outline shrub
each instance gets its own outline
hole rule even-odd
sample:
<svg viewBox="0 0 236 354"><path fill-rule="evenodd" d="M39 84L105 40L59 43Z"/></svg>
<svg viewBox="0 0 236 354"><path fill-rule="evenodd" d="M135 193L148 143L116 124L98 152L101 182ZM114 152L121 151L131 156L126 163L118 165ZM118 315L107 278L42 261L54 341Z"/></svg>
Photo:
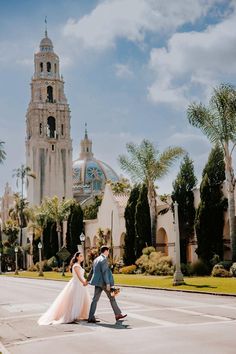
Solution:
<svg viewBox="0 0 236 354"><path fill-rule="evenodd" d="M213 267L212 271L211 276L216 277L228 277L230 276L230 272L223 267L223 265L217 264Z"/></svg>
<svg viewBox="0 0 236 354"><path fill-rule="evenodd" d="M191 264L189 264L181 263L181 273L182 271L183 275L188 276L192 275L192 271Z"/></svg>
<svg viewBox="0 0 236 354"><path fill-rule="evenodd" d="M144 248L143 249L142 251L143 255L149 255L153 252L156 252L155 248L152 246Z"/></svg>
<svg viewBox="0 0 236 354"><path fill-rule="evenodd" d="M51 257L51 258L47 260L47 264L50 268L54 268L58 267L58 262L55 256Z"/></svg>
<svg viewBox="0 0 236 354"><path fill-rule="evenodd" d="M47 264L47 260L44 260L41 262L42 266L42 271L50 271L53 269ZM40 270L40 262L37 262L35 265L38 271Z"/></svg>
<svg viewBox="0 0 236 354"><path fill-rule="evenodd" d="M140 270L144 273L152 275L172 275L174 271L174 267L173 267L171 258L169 256L165 256L164 254L160 252L153 251L149 251L155 248L151 247L147 247L147 248L143 250L143 254L138 260L137 258L136 264Z"/></svg>
<svg viewBox="0 0 236 354"><path fill-rule="evenodd" d="M37 265L32 264L34 265L29 266L27 270L31 272L34 272L38 270L36 266Z"/></svg>
<svg viewBox="0 0 236 354"><path fill-rule="evenodd" d="M208 266L200 259L198 259L198 260L192 263L190 267L191 274L196 275L202 276L204 275L208 275L210 272Z"/></svg>
<svg viewBox="0 0 236 354"><path fill-rule="evenodd" d="M135 265L129 265L131 266L126 266L119 269L119 273L124 274L134 274L134 273L137 268L137 266Z"/></svg>
<svg viewBox="0 0 236 354"><path fill-rule="evenodd" d="M230 269L232 265L232 261L222 261L218 263L218 264L223 266L226 270L230 271Z"/></svg>
<svg viewBox="0 0 236 354"><path fill-rule="evenodd" d="M231 276L236 277L236 263L233 263L231 267L230 268L230 272Z"/></svg>

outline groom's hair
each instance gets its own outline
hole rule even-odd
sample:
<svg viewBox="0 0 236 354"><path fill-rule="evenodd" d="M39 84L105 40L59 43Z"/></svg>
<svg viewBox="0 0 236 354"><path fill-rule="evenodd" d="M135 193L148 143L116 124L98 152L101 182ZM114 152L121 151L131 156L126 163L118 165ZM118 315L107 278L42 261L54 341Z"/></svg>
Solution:
<svg viewBox="0 0 236 354"><path fill-rule="evenodd" d="M104 253L104 252L109 250L109 247L106 246L102 246L100 249L100 253Z"/></svg>

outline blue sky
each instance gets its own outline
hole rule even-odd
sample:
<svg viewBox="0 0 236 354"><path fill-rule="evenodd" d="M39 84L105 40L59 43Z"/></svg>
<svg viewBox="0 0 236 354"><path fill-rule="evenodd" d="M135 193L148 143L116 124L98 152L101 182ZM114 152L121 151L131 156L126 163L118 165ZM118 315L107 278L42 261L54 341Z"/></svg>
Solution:
<svg viewBox="0 0 236 354"><path fill-rule="evenodd" d="M214 86L222 82L236 83L236 1L218 0L104 0L99 1L87 0L20 0L0 0L0 140L6 141L7 160L0 167L0 196L8 180L15 190L15 182L12 178L12 170L25 161L25 116L30 97L30 83L33 72L33 57L44 34L44 16L48 18L48 34L54 44L54 50L60 57L61 69L65 82L65 92L71 108L71 133L73 141L73 156L75 160L78 156L80 139L84 136L84 123L87 122L89 135L93 141L93 150L96 157L110 164L117 172L121 173L117 160L118 155L125 151L126 142L140 143L143 138L151 139L161 151L168 146L178 145L183 147L194 161L196 174L199 179L210 150L210 145L201 132L189 125L186 116L186 108L191 101L207 102ZM179 169L178 162L166 177L158 182L160 194L171 192L172 183Z"/></svg>

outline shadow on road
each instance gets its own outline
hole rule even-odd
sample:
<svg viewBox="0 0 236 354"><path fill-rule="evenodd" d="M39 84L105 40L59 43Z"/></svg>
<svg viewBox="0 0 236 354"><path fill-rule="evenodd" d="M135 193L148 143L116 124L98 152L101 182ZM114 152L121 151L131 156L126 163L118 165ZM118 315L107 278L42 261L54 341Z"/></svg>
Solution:
<svg viewBox="0 0 236 354"><path fill-rule="evenodd" d="M123 321L118 321L114 324L106 323L98 323L97 326L108 328L119 329L131 329L130 325L128 324L123 324Z"/></svg>

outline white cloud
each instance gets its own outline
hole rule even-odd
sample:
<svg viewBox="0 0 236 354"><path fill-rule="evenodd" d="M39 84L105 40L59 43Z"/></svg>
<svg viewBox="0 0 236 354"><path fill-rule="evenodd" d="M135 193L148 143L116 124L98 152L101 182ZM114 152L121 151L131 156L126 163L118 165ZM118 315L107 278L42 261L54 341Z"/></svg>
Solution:
<svg viewBox="0 0 236 354"><path fill-rule="evenodd" d="M166 32L173 31L180 26L186 23L192 23L197 19L205 15L210 8L220 0L170 0L166 1L160 0L105 0L99 4L91 13L78 20L70 18L67 22L63 29L63 34L69 40L78 40L79 44L86 48L90 48L100 50L115 46L116 39L120 38L124 38L137 43L143 42L146 32Z"/></svg>
<svg viewBox="0 0 236 354"><path fill-rule="evenodd" d="M116 64L115 67L115 73L118 78L131 78L133 76L133 72L130 68L128 64Z"/></svg>
<svg viewBox="0 0 236 354"><path fill-rule="evenodd" d="M151 52L149 65L156 78L149 88L149 98L155 102L164 103L178 104L185 107L189 99L195 99L195 91L199 95L200 90L202 93L202 98L207 100L213 86L222 81L227 79L231 82L235 83L236 79L236 48L235 44L236 38L236 10L228 16L228 17L218 24L210 26L202 32L175 33L169 40L166 47L153 49Z"/></svg>

